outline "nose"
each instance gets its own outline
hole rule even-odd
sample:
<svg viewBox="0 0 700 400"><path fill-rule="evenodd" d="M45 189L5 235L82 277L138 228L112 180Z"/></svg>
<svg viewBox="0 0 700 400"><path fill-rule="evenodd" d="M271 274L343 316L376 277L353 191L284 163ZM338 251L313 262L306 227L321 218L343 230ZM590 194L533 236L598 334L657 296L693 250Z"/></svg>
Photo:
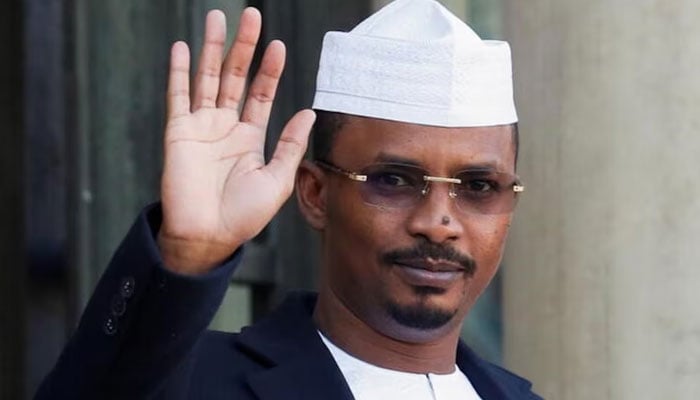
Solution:
<svg viewBox="0 0 700 400"><path fill-rule="evenodd" d="M450 194L452 189L450 184L431 182L421 202L415 207L407 221L407 228L409 233L413 236L421 237L434 243L443 243L456 240L464 234L464 227L454 200Z"/></svg>

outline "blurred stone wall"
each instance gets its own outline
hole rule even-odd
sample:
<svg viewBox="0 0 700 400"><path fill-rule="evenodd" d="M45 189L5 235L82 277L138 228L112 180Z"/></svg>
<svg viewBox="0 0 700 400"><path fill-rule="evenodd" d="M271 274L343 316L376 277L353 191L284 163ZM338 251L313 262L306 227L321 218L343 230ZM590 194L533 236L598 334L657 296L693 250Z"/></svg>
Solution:
<svg viewBox="0 0 700 400"><path fill-rule="evenodd" d="M700 135L700 77L696 71L700 60L700 26L697 22L700 5L696 0L640 1L506 0L504 29L513 49L516 98L521 121L521 173L528 187L520 203L505 261L504 292L505 322L505 358L508 366L534 380L535 388L546 398L567 400L584 399L697 399L700 394L700 245Z"/></svg>

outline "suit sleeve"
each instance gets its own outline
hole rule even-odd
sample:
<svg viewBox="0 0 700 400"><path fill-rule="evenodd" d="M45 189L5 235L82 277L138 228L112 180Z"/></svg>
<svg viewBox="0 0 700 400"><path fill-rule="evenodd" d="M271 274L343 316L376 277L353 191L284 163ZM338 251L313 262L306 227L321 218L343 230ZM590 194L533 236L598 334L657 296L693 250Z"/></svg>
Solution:
<svg viewBox="0 0 700 400"><path fill-rule="evenodd" d="M160 205L155 205L144 210L130 230L113 257L97 286L81 318L78 328L63 351L54 368L39 388L35 399L67 399L148 398L161 389L162 383L173 378L173 374L189 370L184 364L221 303L235 268L240 261L242 250L238 250L224 264L202 276L188 276L176 274L164 267L155 240L161 218Z"/></svg>

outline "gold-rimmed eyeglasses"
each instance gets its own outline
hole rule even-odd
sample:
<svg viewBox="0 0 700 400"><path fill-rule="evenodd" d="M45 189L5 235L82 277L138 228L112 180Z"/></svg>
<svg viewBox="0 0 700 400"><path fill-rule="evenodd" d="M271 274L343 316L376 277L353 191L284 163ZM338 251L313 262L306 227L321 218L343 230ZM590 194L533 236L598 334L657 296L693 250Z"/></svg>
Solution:
<svg viewBox="0 0 700 400"><path fill-rule="evenodd" d="M360 184L360 195L367 204L389 209L400 209L414 207L429 193L431 183L450 183L449 196L454 199L458 209L469 214L506 214L512 212L518 200L518 196L525 188L516 175L491 169L469 169L457 172L451 177L430 176L428 172L417 166L395 163L377 163L364 168L359 172L352 172L341 168L327 161L314 161L319 167L346 177Z"/></svg>

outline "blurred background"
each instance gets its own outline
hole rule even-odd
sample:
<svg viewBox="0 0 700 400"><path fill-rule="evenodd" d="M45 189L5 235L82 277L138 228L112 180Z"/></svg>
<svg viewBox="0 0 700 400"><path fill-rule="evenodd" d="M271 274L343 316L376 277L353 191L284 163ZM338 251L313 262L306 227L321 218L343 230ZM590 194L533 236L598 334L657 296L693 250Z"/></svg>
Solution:
<svg viewBox="0 0 700 400"><path fill-rule="evenodd" d="M700 77L697 66L700 62L700 3L695 0L445 0L441 1L484 37L509 40L513 51L516 99L520 116L521 148L519 172L528 185L518 210L501 272L465 323L464 336L485 358L501 363L532 380L536 391L549 399L700 399ZM141 208L158 199L167 61L171 42L184 38L198 53L206 10L219 7L228 14L231 36L241 8L251 4L263 10L265 42L278 37L287 43L289 56L269 132L272 145L282 125L297 109L310 105L322 35L327 30L346 30L389 1L373 0L5 0L0 19L3 59L0 63L0 206L0 400L30 398L70 335L102 269ZM293 202L289 202L265 231L252 242L212 328L234 331L260 317L290 289L315 287L317 241L301 219Z"/></svg>

